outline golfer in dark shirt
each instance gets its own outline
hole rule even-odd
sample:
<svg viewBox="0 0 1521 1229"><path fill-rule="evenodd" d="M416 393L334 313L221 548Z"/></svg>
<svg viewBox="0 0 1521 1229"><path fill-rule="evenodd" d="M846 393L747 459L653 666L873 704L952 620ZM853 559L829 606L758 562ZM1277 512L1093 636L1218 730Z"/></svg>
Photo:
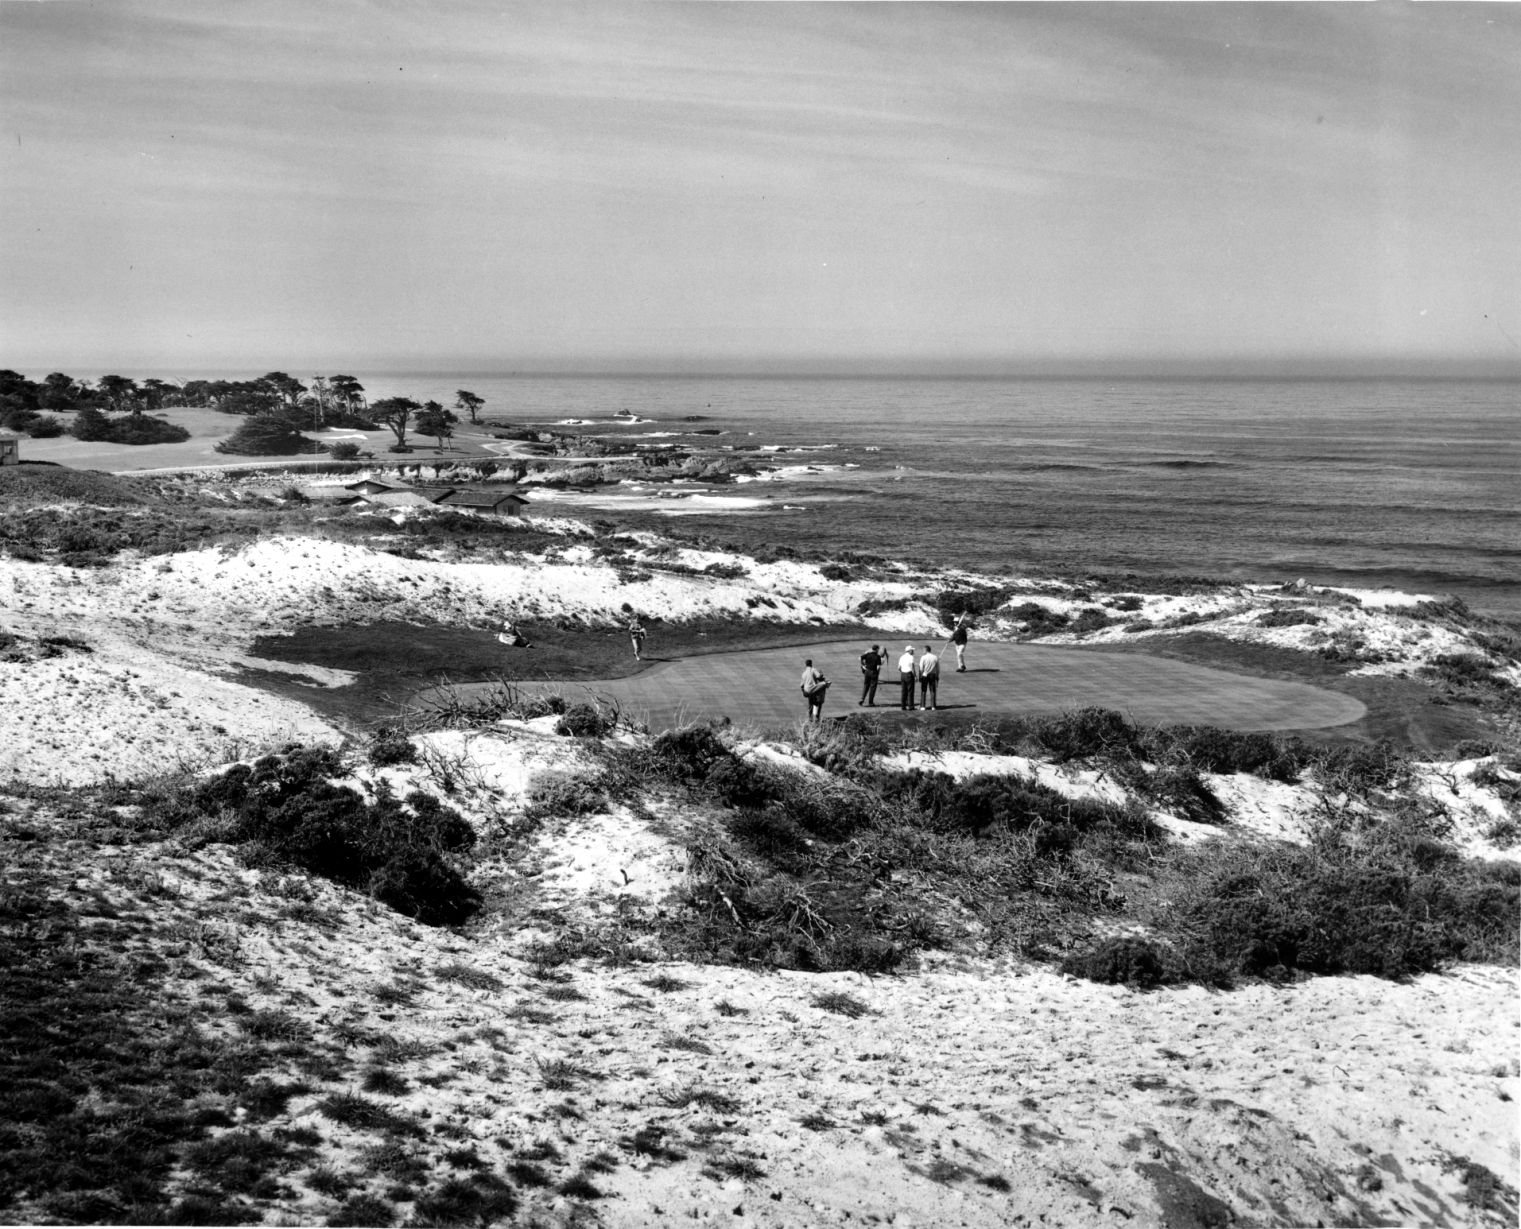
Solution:
<svg viewBox="0 0 1521 1229"><path fill-rule="evenodd" d="M861 671L863 676L863 687L858 706L875 706L875 697L878 685L880 672L886 658L875 643L869 651L860 656Z"/></svg>

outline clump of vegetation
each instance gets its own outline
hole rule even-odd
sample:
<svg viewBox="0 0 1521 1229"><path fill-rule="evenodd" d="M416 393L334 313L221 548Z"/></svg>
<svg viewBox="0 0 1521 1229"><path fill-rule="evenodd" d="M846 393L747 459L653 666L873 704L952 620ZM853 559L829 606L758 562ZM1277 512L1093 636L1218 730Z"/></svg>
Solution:
<svg viewBox="0 0 1521 1229"><path fill-rule="evenodd" d="M1144 802L1207 824L1226 818L1206 774L1248 772L1289 782L1311 774L1332 805L1365 818L1306 850L1269 846L1238 854L1212 844L1191 851L1168 846L1142 806L1071 797L1016 776L954 778L930 771L885 771L881 759L906 737L863 719L801 733L800 749L831 776L789 771L736 755L723 728L702 724L664 734L646 749L620 749L611 756L610 778L652 787L677 785L717 805L718 830L690 843L686 908L664 927L666 950L700 960L817 970L891 970L918 950L947 942L973 918L979 947L1068 962L1072 972L1140 985L1351 970L1397 976L1457 959L1493 959L1518 920L1514 872L1465 862L1443 843L1439 820L1403 817L1397 794L1412 768L1389 744L1313 745L1291 737L1197 727L1143 728L1108 710L1089 709L1054 717L1004 720L969 729L913 732L916 744L1084 763L1110 773ZM1102 919L1136 918L1162 879L1172 906L1150 919L1151 935L1097 943L1089 937ZM1400 842L1391 834L1425 822L1430 830Z"/></svg>
<svg viewBox="0 0 1521 1229"><path fill-rule="evenodd" d="M1462 688L1509 689L1510 683L1495 673L1495 666L1484 656L1473 653L1450 653L1436 656L1421 672L1448 684Z"/></svg>
<svg viewBox="0 0 1521 1229"><path fill-rule="evenodd" d="M583 738L599 738L611 732L616 725L616 715L605 710L602 706L593 703L579 702L567 708L555 726L555 733L562 735Z"/></svg>
<svg viewBox="0 0 1521 1229"><path fill-rule="evenodd" d="M1521 866L1463 859L1423 817L1411 814L1371 823L1358 812L1346 811L1323 824L1307 847L1276 844L1174 851L1166 877L1165 903L1152 912L1150 937L1113 938L1067 956L1063 970L1096 980L1150 986L1181 981L1229 985L1242 976L1281 980L1304 974L1364 973L1395 979L1434 970L1458 960L1517 961L1521 909Z"/></svg>
<svg viewBox="0 0 1521 1229"><path fill-rule="evenodd" d="M1096 607L1085 607L1079 611L1067 629L1076 634L1085 634L1099 630L1111 624L1114 620L1104 611Z"/></svg>
<svg viewBox="0 0 1521 1229"><path fill-rule="evenodd" d="M391 727L382 726L374 733L368 754L371 764L377 767L384 767L417 762L417 751L413 742L401 732Z"/></svg>
<svg viewBox="0 0 1521 1229"><path fill-rule="evenodd" d="M277 409L256 414L243 421L234 433L214 446L216 451L231 455L264 456L282 456L324 452L324 446L300 433L307 424L305 420L282 410Z"/></svg>
<svg viewBox="0 0 1521 1229"><path fill-rule="evenodd" d="M95 441L131 445L178 443L190 439L190 431L163 418L136 411L114 420L92 406L84 406L76 412L70 432L81 441Z"/></svg>
<svg viewBox="0 0 1521 1229"><path fill-rule="evenodd" d="M1061 972L1108 984L1122 984L1145 989L1180 979L1181 963L1165 948L1150 938L1124 936L1106 938L1088 951L1067 954L1060 964Z"/></svg>
<svg viewBox="0 0 1521 1229"><path fill-rule="evenodd" d="M1033 601L1026 601L1010 609L1007 613L1010 618L1023 625L1025 635L1032 638L1067 630L1071 619L1066 613Z"/></svg>
<svg viewBox="0 0 1521 1229"><path fill-rule="evenodd" d="M1269 628L1322 624L1324 620L1321 616L1309 610L1292 608L1275 608L1264 613L1255 620L1256 625Z"/></svg>
<svg viewBox="0 0 1521 1229"><path fill-rule="evenodd" d="M488 1171L476 1171L465 1177L450 1178L418 1198L414 1205L413 1219L419 1224L472 1225L487 1226L510 1217L517 1208L516 1195L504 1180Z"/></svg>
<svg viewBox="0 0 1521 1229"><path fill-rule="evenodd" d="M812 1002L815 1007L854 1019L870 1014L871 1010L868 1004L857 997L846 992L827 992L814 996Z"/></svg>
<svg viewBox="0 0 1521 1229"><path fill-rule="evenodd" d="M557 732L574 736L601 737L627 721L617 706L594 701L573 703L557 692L525 688L516 683L498 678L491 686L466 692L447 684L434 689L426 709L408 711L412 728L445 729L469 729L503 720L530 720L551 715L569 716L572 709L580 709L561 730L557 722ZM598 733L575 735L573 730L594 730Z"/></svg>
<svg viewBox="0 0 1521 1229"><path fill-rule="evenodd" d="M234 767L205 781L171 790L152 800L155 812L175 828L207 819L215 821L219 839L244 844L259 860L291 864L367 893L400 912L429 924L456 925L471 916L481 905L481 895L465 881L456 860L475 844L475 832L457 811L418 791L399 801L383 781L376 784L372 802L351 787L332 783L346 773L336 753L327 748L294 746L287 751Z"/></svg>
<svg viewBox="0 0 1521 1229"><path fill-rule="evenodd" d="M1459 959L1517 959L1517 926L1521 919L1521 866L1465 860L1418 815L1367 826L1352 812L1325 823L1308 846L1266 846L1213 855L1190 889L1181 890L1170 914L1189 951L1241 973L1270 976L1298 970L1313 973L1367 973L1393 978L1430 970Z"/></svg>
<svg viewBox="0 0 1521 1229"><path fill-rule="evenodd" d="M502 991L506 987L498 977L483 970L456 962L435 968L435 973L440 979L462 985L474 990L496 992Z"/></svg>
<svg viewBox="0 0 1521 1229"><path fill-rule="evenodd" d="M525 816L529 818L565 815L569 816L593 813L603 810L608 804L608 799L598 781L581 776L555 774L537 780L528 789L525 800Z"/></svg>
<svg viewBox="0 0 1521 1229"><path fill-rule="evenodd" d="M339 1124L363 1130L372 1130L399 1137L421 1137L424 1133L423 1128L413 1119L399 1114L384 1105L356 1093L341 1092L332 1094L315 1107L323 1116Z"/></svg>
<svg viewBox="0 0 1521 1229"><path fill-rule="evenodd" d="M1005 587L945 589L934 595L933 600L940 622L947 628L954 627L961 613L965 612L975 618L997 609L1007 601L1014 591Z"/></svg>
<svg viewBox="0 0 1521 1229"><path fill-rule="evenodd" d="M835 764L844 775L825 777L757 766L735 755L712 726L696 726L662 735L647 752L620 752L621 761L638 760L632 771L683 785L725 807L722 836L689 845L691 876L684 914L666 929L666 946L698 959L814 970L890 971L919 949L942 941L939 925L930 921L948 895L985 919L991 943L1030 951L1063 911L1112 895L1092 860L1096 849L1117 855L1154 837L1154 830L1139 810L1071 799L1019 779L988 778L959 782L940 774L882 772L879 766L853 781L848 755ZM901 880L892 872L912 868Z"/></svg>

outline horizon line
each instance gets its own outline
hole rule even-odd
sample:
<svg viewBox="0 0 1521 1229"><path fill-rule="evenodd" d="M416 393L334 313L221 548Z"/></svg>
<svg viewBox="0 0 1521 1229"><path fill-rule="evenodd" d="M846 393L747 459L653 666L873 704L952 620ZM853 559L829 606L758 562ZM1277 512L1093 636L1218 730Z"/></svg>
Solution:
<svg viewBox="0 0 1521 1229"><path fill-rule="evenodd" d="M220 372L223 378L239 378L233 373L272 371L367 371L373 376L556 379L758 379L1091 380L1095 379L1231 381L1235 380L1332 381L1422 380L1476 382L1510 382L1521 380L1521 359L1459 362L1441 359L1375 363L1358 360L1090 360L1058 364L932 361L898 365L832 360L787 363L702 361L653 363L606 360L505 365L466 360L450 363L428 358L399 363L393 358L386 364L358 361L249 363L247 359L223 362L142 364L136 362L36 364L51 370L149 371L189 373Z"/></svg>

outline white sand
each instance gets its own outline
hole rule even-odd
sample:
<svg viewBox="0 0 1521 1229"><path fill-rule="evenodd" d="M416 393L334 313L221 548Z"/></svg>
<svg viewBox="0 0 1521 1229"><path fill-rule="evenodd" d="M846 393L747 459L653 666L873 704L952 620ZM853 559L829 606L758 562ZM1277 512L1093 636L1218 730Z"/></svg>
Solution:
<svg viewBox="0 0 1521 1229"><path fill-rule="evenodd" d="M255 636L285 634L306 623L336 624L391 620L487 627L507 618L552 618L572 613L606 623L621 620L623 603L672 618L727 614L780 622L828 619L839 612L835 586L809 564L756 565L741 583L658 573L646 581L623 585L613 569L588 562L587 553L568 538L565 561L552 564L480 564L415 560L318 538L273 538L241 548L189 551L166 558L123 559L105 568L83 570L0 559L0 627L26 636L76 634L97 651L43 662L0 663L0 771L39 780L85 781L107 775L130 776L177 761L224 755L231 739L254 744L287 737L335 737L335 728L298 703L238 682L246 668L273 670L315 687L341 687L352 679L345 672L249 655L248 644ZM778 594L777 608L747 605L757 591Z"/></svg>
<svg viewBox="0 0 1521 1229"><path fill-rule="evenodd" d="M155 933L213 931L238 952L231 968L211 963L197 944L180 958L262 1008L282 1008L324 1030L342 1019L424 1047L422 1056L394 1065L414 1091L383 1101L454 1133L419 1143L445 1178L442 1150L467 1144L495 1167L533 1143L551 1142L565 1160L545 1166L560 1177L603 1152L613 1172L593 1175L601 1223L632 1226L711 1221L767 1225L1215 1224L1226 1202L1237 1220L1287 1224L1476 1223L1448 1157L1466 1156L1515 1183L1518 1165L1518 980L1515 971L1467 966L1400 985L1365 977L1321 978L1284 989L1256 986L1225 994L1190 988L1141 994L1016 965L944 959L911 976L764 974L726 967L661 966L684 986L666 994L643 984L655 969L571 966L568 986L578 997L552 999L520 957L522 925L491 920L462 934L418 926L329 883L305 881L314 904L342 919L336 927L273 919L290 895L281 875L243 870L220 845L189 854L172 846L81 852L34 841L28 858L68 857L68 893L100 892L149 914ZM604 912L628 875L648 902L676 881L663 839L620 810L571 822L540 849L542 888L525 878L518 910ZM315 1110L322 1097L353 1086L349 1075L299 1096L272 1126L302 1124L322 1133L321 1162L352 1173L375 1136L334 1125ZM492 737L496 781L521 780L534 740ZM317 1223L336 1204L298 1183L282 1210L286 1223ZM570 1092L544 1089L539 1061L564 1057L590 1073ZM551 1192L523 1191L526 1217L567 1224L572 1207ZM733 1108L673 1107L661 1099L691 1086L733 1098ZM417 1001L399 1010L376 1001L373 988L400 979L419 985ZM457 963L495 976L501 989L469 989L434 972ZM854 994L870 1013L852 1020L815 1005L824 990ZM245 910L272 918L227 929L218 912L229 889ZM633 1133L653 1127L681 1158L634 1153ZM709 1165L748 1161L753 1176L729 1177ZM168 890L145 898L130 889L147 875ZM538 1020L511 1014L522 1003L548 1015Z"/></svg>

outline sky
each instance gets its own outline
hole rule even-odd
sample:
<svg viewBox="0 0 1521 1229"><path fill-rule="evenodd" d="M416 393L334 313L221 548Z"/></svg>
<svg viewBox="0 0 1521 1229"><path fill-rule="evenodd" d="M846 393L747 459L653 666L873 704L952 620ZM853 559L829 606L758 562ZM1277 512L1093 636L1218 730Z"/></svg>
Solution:
<svg viewBox="0 0 1521 1229"><path fill-rule="evenodd" d="M474 4L471 0L115 3L0 4L0 365L23 370L205 370L1063 372L1132 370L1521 374L1521 12L1509 4Z"/></svg>

